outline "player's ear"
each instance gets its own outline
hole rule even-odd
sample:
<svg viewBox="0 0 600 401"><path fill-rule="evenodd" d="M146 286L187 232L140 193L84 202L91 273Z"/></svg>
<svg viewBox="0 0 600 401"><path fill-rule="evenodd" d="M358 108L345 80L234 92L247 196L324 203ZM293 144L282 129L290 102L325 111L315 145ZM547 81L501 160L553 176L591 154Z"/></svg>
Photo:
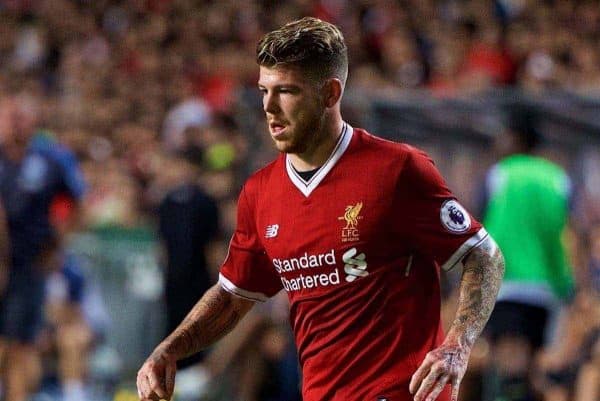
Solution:
<svg viewBox="0 0 600 401"><path fill-rule="evenodd" d="M340 80L336 78L328 79L323 87L324 95L324 102L326 107L330 108L336 105L338 101L340 101L343 92L343 88L342 84Z"/></svg>

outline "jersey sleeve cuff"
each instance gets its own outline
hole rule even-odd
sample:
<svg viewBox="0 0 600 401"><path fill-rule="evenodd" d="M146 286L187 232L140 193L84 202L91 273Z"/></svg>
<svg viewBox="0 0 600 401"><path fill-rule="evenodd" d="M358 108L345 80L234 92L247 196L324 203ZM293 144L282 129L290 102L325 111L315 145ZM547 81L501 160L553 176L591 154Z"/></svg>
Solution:
<svg viewBox="0 0 600 401"><path fill-rule="evenodd" d="M464 242L454 253L442 266L442 270L448 271L457 265L462 259L466 255L473 249L481 244L488 236L487 231L482 227L478 232Z"/></svg>
<svg viewBox="0 0 600 401"><path fill-rule="evenodd" d="M226 291L239 297L253 301L263 302L268 301L269 297L262 293L249 291L238 287L228 279L219 272L219 283Z"/></svg>

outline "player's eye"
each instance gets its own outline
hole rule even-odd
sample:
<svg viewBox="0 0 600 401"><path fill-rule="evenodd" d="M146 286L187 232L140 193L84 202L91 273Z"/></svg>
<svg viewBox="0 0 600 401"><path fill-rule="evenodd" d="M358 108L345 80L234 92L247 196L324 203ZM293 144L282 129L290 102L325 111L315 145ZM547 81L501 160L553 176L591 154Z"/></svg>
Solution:
<svg viewBox="0 0 600 401"><path fill-rule="evenodd" d="M284 87L279 90L279 93L284 94L291 96L295 96L301 93L300 89L296 87Z"/></svg>

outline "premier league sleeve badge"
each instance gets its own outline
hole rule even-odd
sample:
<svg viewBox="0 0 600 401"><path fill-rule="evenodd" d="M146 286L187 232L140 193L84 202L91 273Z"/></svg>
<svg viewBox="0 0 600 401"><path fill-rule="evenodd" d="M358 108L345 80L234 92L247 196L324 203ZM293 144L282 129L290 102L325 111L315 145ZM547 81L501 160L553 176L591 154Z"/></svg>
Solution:
<svg viewBox="0 0 600 401"><path fill-rule="evenodd" d="M443 226L451 233L460 234L469 230L471 226L471 220L470 216L463 206L455 200L447 200L442 206L440 212L440 219Z"/></svg>

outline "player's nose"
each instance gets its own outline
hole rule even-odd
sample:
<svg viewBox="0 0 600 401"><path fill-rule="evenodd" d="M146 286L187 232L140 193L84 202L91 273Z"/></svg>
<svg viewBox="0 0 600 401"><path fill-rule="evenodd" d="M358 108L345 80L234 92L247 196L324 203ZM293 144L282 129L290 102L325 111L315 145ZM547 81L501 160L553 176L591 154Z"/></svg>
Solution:
<svg viewBox="0 0 600 401"><path fill-rule="evenodd" d="M271 114L275 114L279 111L279 107L277 98L278 97L272 94L265 94L263 98L263 108L265 112L266 113Z"/></svg>

